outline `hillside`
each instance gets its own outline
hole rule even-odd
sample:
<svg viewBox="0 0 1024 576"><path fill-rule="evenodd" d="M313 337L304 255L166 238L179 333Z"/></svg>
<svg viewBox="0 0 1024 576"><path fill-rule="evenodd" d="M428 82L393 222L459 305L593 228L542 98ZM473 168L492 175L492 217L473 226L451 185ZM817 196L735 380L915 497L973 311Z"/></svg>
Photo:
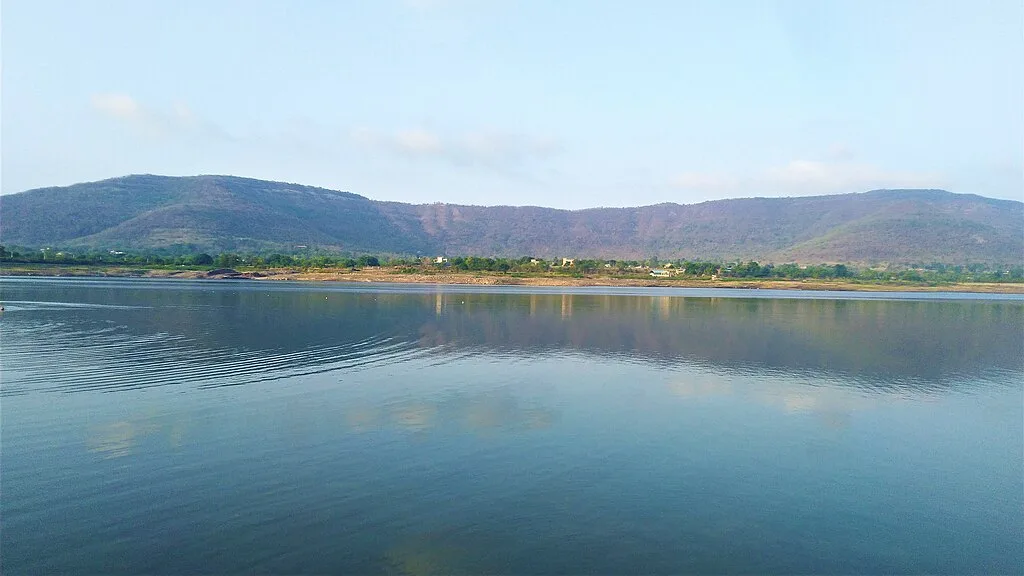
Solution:
<svg viewBox="0 0 1024 576"><path fill-rule="evenodd" d="M6 245L222 251L293 250L298 246L344 252L554 257L752 259L780 262L1020 262L1024 257L1024 203L934 190L880 190L856 194L793 198L756 198L713 201L690 205L664 204L634 208L603 208L571 211L537 207L421 205L376 201L354 194L298 185L224 176L173 177L138 175L57 188L38 189L0 197L0 239Z"/></svg>

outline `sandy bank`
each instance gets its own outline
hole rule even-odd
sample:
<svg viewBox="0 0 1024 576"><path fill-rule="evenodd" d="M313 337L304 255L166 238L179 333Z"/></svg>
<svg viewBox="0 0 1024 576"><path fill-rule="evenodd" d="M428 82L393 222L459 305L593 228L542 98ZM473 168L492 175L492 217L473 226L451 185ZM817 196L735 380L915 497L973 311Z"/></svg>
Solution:
<svg viewBox="0 0 1024 576"><path fill-rule="evenodd" d="M543 275L523 277L497 273L403 273L393 269L381 268L357 270L316 270L276 269L232 271L212 271L128 268L75 266L18 266L0 268L0 275L20 275L169 278L192 279L245 279L269 281L372 282L467 285L573 286L672 287L757 289L800 290L896 291L905 292L960 292L1024 294L1024 284L996 283L965 283L929 285L922 283L867 283L833 280L769 280L727 279L723 280L618 278L605 276L574 277L558 275Z"/></svg>

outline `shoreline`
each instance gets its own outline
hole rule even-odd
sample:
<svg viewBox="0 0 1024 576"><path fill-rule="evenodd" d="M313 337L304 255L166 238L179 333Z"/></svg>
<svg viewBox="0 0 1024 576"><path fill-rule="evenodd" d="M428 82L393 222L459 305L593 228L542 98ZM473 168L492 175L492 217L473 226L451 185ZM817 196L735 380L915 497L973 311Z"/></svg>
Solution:
<svg viewBox="0 0 1024 576"><path fill-rule="evenodd" d="M446 285L580 287L592 286L761 289L875 292L943 292L1024 294L1024 283L920 283L898 282L859 282L852 280L797 279L662 279L621 278L597 275L580 277L553 275L519 276L499 273L447 272L430 273L420 272L402 272L394 269L326 270L266 269L241 271L229 270L185 270L115 267L68 266L23 266L0 268L0 276L110 277L117 278L159 278L197 280L210 279L238 279L270 281L319 282L406 283Z"/></svg>

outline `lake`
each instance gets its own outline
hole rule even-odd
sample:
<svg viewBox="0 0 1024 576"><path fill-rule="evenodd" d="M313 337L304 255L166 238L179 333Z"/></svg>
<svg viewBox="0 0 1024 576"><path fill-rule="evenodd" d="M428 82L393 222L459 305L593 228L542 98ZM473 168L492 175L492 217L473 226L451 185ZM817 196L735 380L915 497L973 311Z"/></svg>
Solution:
<svg viewBox="0 0 1024 576"><path fill-rule="evenodd" d="M138 280L2 278L0 296L7 309L0 317L0 471L2 475L0 554L4 574L346 573L351 574L1022 573L1024 563L1024 299L1013 296L819 293L684 289L555 289Z"/></svg>

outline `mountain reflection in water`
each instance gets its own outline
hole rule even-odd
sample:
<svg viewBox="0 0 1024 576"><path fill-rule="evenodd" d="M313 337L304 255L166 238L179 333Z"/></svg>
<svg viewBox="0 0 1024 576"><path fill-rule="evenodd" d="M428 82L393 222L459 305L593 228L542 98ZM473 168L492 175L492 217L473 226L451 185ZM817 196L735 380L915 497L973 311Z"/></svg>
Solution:
<svg viewBox="0 0 1024 576"><path fill-rule="evenodd" d="M957 301L780 299L566 294L337 292L328 290L286 291L247 285L241 290L143 290L110 292L101 287L75 287L75 297L98 307L79 306L65 311L48 324L31 326L31 340L14 337L20 312L6 321L11 369L25 372L15 385L4 386L4 395L34 390L98 390L170 385L203 386L241 385L304 374L355 370L365 366L426 357L440 363L473 354L515 360L573 354L655 364L667 369L684 364L719 370L767 370L795 374L837 375L850 385L881 389L951 387L968 377L993 371L1021 371L1024 303L1012 301L970 302ZM80 372L49 360L58 349L70 363L88 358L89 368ZM102 363L104 376L98 377L94 362ZM124 308L101 307L116 300ZM25 313L44 305L27 303ZM135 299L144 309L130 307ZM34 352L22 349L31 342Z"/></svg>

